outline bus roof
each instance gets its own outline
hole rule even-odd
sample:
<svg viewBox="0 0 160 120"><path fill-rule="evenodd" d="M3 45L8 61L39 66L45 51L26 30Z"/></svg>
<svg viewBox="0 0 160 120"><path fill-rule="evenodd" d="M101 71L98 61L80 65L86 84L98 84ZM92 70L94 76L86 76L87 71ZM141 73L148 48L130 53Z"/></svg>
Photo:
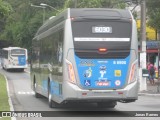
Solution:
<svg viewBox="0 0 160 120"><path fill-rule="evenodd" d="M57 24L65 20L65 19L77 17L81 18L82 16L82 18L99 19L131 19L132 17L132 16L129 10L125 9L116 9L100 8L69 8L65 10L59 14L56 17L52 17L52 19L49 19L41 26L36 34L37 35L41 34L42 33L51 28Z"/></svg>
<svg viewBox="0 0 160 120"><path fill-rule="evenodd" d="M3 48L3 50L7 50L18 49L24 49L26 48L14 47L6 47L8 48Z"/></svg>
<svg viewBox="0 0 160 120"><path fill-rule="evenodd" d="M125 9L116 9L100 8L73 8L71 9L70 10L70 17L87 17L92 18L93 16L97 16L95 17L102 19L100 18L104 19L103 18L107 19L105 18L110 19L117 19L126 18L130 19L131 18L131 14L130 14L129 10Z"/></svg>

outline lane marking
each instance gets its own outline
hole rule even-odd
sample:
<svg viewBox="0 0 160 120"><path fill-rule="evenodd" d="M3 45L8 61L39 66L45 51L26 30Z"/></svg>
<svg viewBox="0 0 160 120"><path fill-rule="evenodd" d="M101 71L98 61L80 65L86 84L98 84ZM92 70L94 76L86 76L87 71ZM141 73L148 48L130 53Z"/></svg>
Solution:
<svg viewBox="0 0 160 120"><path fill-rule="evenodd" d="M9 94L9 86L7 77L4 75L5 81L6 79L6 84L8 96L8 100L10 108L10 111L14 111L13 104L11 98ZM11 117L11 120L16 120L16 117Z"/></svg>
<svg viewBox="0 0 160 120"><path fill-rule="evenodd" d="M18 94L21 95L34 95L35 93L34 92L30 92L18 91Z"/></svg>

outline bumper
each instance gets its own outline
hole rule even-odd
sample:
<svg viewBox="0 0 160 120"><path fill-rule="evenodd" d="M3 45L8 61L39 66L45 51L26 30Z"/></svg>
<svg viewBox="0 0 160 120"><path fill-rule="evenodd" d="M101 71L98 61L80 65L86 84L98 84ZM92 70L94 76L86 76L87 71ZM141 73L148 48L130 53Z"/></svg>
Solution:
<svg viewBox="0 0 160 120"><path fill-rule="evenodd" d="M24 69L28 68L28 65L22 66L17 66L19 65L15 66L10 65L6 66L6 69Z"/></svg>
<svg viewBox="0 0 160 120"><path fill-rule="evenodd" d="M83 90L81 89L77 86L73 84L67 82L65 86L64 84L63 95L64 96L62 102L65 101L79 101L92 102L105 101L109 101L113 100L118 101L132 101L137 100L138 96L139 83L136 80L134 83L130 84L123 89L111 90Z"/></svg>

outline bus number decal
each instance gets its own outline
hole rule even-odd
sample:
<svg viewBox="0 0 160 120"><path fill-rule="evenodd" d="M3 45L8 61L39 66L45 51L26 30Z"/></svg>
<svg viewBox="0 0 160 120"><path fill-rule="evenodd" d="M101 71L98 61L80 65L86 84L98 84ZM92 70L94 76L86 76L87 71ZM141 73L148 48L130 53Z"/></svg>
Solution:
<svg viewBox="0 0 160 120"><path fill-rule="evenodd" d="M112 33L112 27L101 26L97 27L99 26L96 26L92 27L92 33Z"/></svg>
<svg viewBox="0 0 160 120"><path fill-rule="evenodd" d="M118 64L123 65L127 64L126 61L113 61L113 64Z"/></svg>

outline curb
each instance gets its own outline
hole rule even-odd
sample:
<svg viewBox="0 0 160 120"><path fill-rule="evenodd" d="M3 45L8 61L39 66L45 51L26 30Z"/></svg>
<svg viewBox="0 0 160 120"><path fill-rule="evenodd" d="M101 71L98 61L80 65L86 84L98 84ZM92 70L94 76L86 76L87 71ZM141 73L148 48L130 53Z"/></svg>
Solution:
<svg viewBox="0 0 160 120"><path fill-rule="evenodd" d="M156 94L144 93L138 93L138 96L151 96L160 97L160 94Z"/></svg>
<svg viewBox="0 0 160 120"><path fill-rule="evenodd" d="M7 86L8 99L9 104L10 108L10 111L14 111L13 104L10 96L9 95L9 87L7 78L4 74L5 81L6 79L6 86L7 84L6 88ZM11 120L16 120L16 118L15 117L11 117Z"/></svg>

